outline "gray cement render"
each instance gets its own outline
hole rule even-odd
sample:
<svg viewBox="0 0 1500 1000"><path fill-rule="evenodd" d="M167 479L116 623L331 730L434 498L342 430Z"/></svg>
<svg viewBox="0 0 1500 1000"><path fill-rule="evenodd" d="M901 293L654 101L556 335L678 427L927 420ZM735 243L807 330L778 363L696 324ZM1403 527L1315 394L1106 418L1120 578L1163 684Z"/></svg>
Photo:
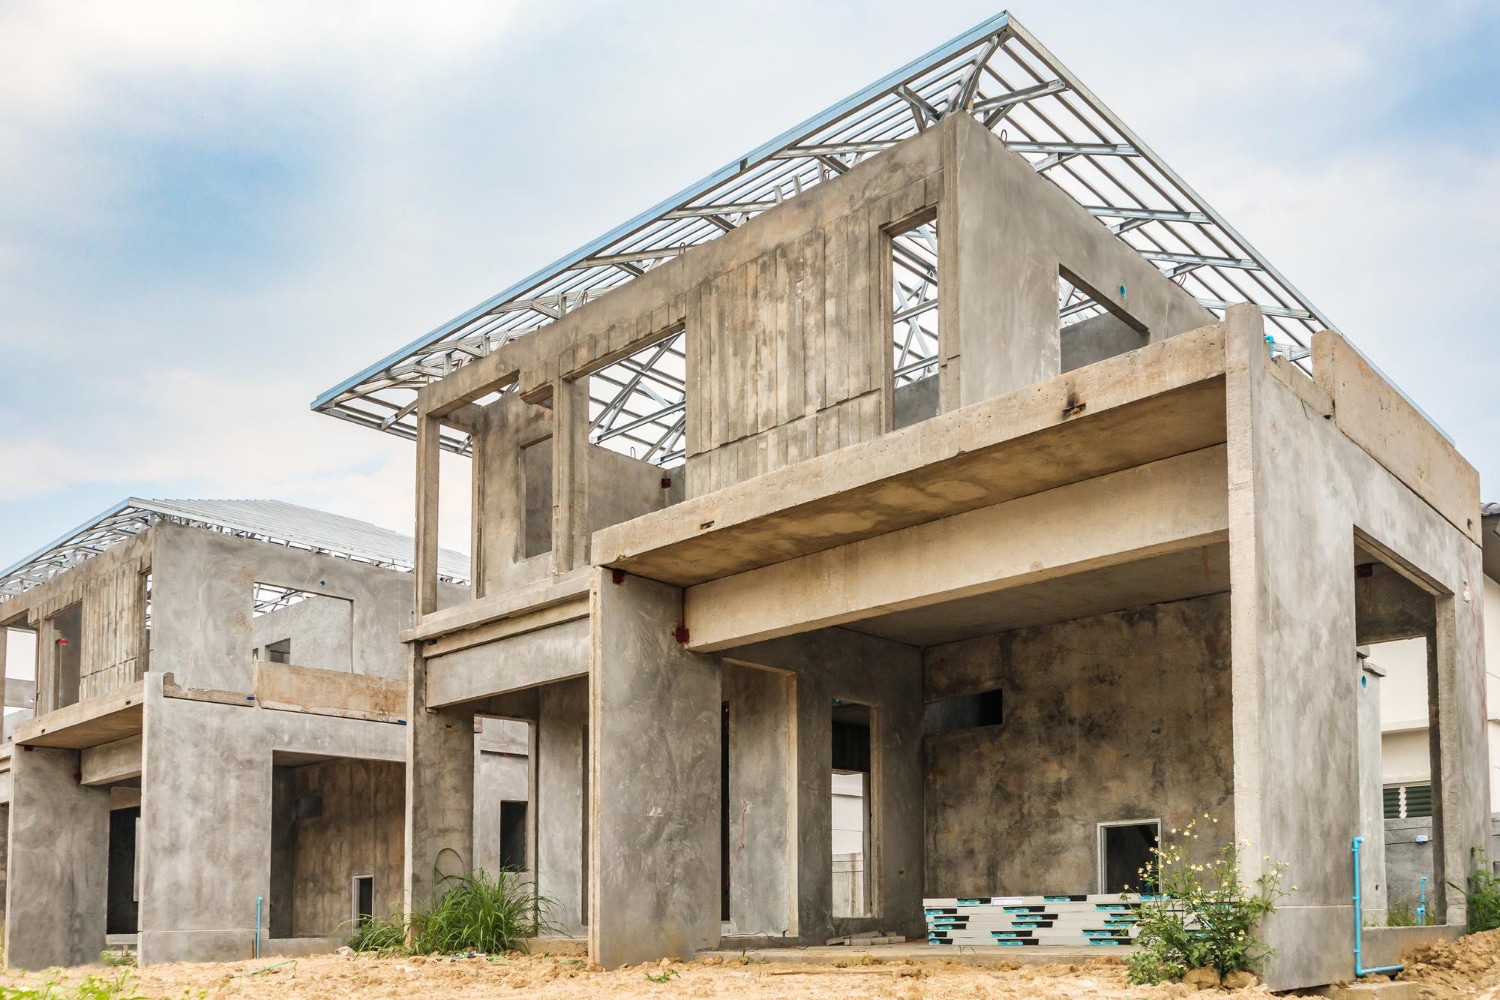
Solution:
<svg viewBox="0 0 1500 1000"><path fill-rule="evenodd" d="M44 748L18 749L12 758L13 797L10 806L6 900L5 962L9 966L26 970L94 963L105 942L110 790L83 786L73 778L80 768L78 751Z"/></svg>
<svg viewBox="0 0 1500 1000"><path fill-rule="evenodd" d="M1170 834L1197 819L1199 862L1234 839L1233 769L1229 645L1229 597L1219 594L930 647L923 654L927 698L934 701L999 689L1004 720L998 725L962 729L925 737L926 896L1080 894L1100 892L1098 823L1159 819L1164 840L1182 843Z"/></svg>
<svg viewBox="0 0 1500 1000"><path fill-rule="evenodd" d="M404 762L404 726L165 697L159 674L148 674L142 791L142 841L146 846L141 867L139 958L143 964L174 961L235 960L253 957L257 899L270 900L272 766L279 755L308 755ZM397 885L390 885L387 898L375 900L379 913L398 909ZM269 937L269 912L262 912L262 931ZM102 932L90 959L103 947Z"/></svg>
<svg viewBox="0 0 1500 1000"><path fill-rule="evenodd" d="M719 943L720 797L718 769L722 686L717 665L711 657L688 652L674 638L669 624L681 611L679 589L628 576L615 584L607 573L598 573L592 589L594 633L590 690L590 831L589 948L593 959L608 968L668 956L685 958Z"/></svg>
<svg viewBox="0 0 1500 1000"><path fill-rule="evenodd" d="M434 420L477 423L456 410L504 384L519 388L483 410L475 524L484 600L556 578L584 563L597 488L578 415L579 377L685 324L689 372L686 500L679 510L650 513L602 536L637 567L689 589L596 570L591 597L587 809L576 826L589 837L586 892L591 955L605 966L694 952L719 940L718 725L722 700L772 735L782 727L764 694L724 678L721 662L787 671L795 692L795 752L779 761L753 726L731 729L731 754L765 761L757 780L731 774L730 804L747 823L731 918L772 929L787 905L787 936L910 924L919 931L924 874L953 862L923 849L920 650L841 629L912 611L899 630L934 644L945 627L980 636L985 607L967 606L962 624L941 619L942 606L1027 584L1031 610L1055 610L1022 626L1173 600L1159 589L1130 603L1130 564L1169 569L1177 599L1229 590L1231 786L1225 796L1223 725L1206 737L1218 787L1253 878L1263 855L1287 861L1293 893L1265 928L1278 953L1265 972L1274 989L1333 982L1350 974L1349 842L1361 824L1354 538L1389 555L1438 599L1433 632L1438 872L1462 874L1487 814L1477 615L1472 606L1479 550L1452 511L1476 506L1461 459L1451 461L1422 419L1355 385L1334 413L1335 382L1274 367L1254 308L1185 337L1180 352L1162 342L1213 322L1207 312L971 120L957 116L426 388L422 401L429 454ZM905 413L890 385L880 237L887 227L935 210L939 221L942 325L936 415L890 438L891 427L929 412L911 390ZM830 698L877 703L874 904L878 917L842 922L830 918L827 726ZM412 673L408 843L415 860L450 842L472 859L473 717L494 693L430 712L421 657ZM937 482L861 483L847 507L822 502L854 461L883 467L910 453L945 467ZM526 489L518 448L550 433L561 442L552 477L552 559L531 536L545 493ZM967 413L1031 428L969 460L953 453ZM1111 317L1058 332L1058 276L1090 289ZM712 552L717 517L744 517L750 554ZM540 715L548 686L504 695ZM1067 599L1068 582L1087 582L1094 608ZM419 481L426 525L436 514L430 477ZM1222 692L1188 707L1207 716L1226 708ZM1464 916L1452 894L1435 904L1452 925ZM699 537L699 557L671 563ZM1127 513L1114 483L1131 483ZM671 546L639 534L660 527ZM415 895L419 860L407 862Z"/></svg>
<svg viewBox="0 0 1500 1000"><path fill-rule="evenodd" d="M1468 870L1470 849L1487 842L1488 792L1482 712L1482 638L1469 580L1478 578L1479 548L1309 404L1318 398L1273 373L1256 310L1237 307L1230 311L1226 344L1228 375L1236 831L1256 844L1247 874L1258 875L1255 859L1266 856L1288 862L1288 881L1299 888L1266 923L1267 941L1279 951L1266 973L1274 990L1327 983L1347 974L1352 942L1350 839L1359 832L1360 799L1354 575L1355 535L1388 551L1437 593L1436 713L1441 767L1436 878L1460 878ZM1433 908L1453 925L1465 922L1463 897L1440 890Z"/></svg>

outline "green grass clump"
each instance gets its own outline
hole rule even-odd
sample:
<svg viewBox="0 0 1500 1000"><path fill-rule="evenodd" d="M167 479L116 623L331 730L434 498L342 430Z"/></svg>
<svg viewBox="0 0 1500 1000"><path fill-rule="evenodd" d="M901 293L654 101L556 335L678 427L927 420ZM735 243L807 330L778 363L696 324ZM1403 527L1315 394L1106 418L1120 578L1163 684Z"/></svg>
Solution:
<svg viewBox="0 0 1500 1000"><path fill-rule="evenodd" d="M494 875L481 871L458 875L436 876L437 902L424 911L412 914L409 925L398 916L362 919L354 929L348 945L357 952L384 954L494 954L527 950L530 938L553 930L544 917L552 902L538 894L520 872L504 870Z"/></svg>
<svg viewBox="0 0 1500 1000"><path fill-rule="evenodd" d="M426 912L413 916L412 952L453 954L463 952L487 954L527 950L529 939L550 929L543 916L550 902L539 895L520 873L502 870L494 875L479 871L464 875L449 875L440 879L437 886L442 896Z"/></svg>
<svg viewBox="0 0 1500 1000"><path fill-rule="evenodd" d="M406 933L404 923L398 915L385 918L366 917L360 920L347 944L355 951L363 953L391 954L403 951L406 944Z"/></svg>
<svg viewBox="0 0 1500 1000"><path fill-rule="evenodd" d="M1386 916L1386 927L1400 927L1417 926L1415 908L1409 901L1397 899L1389 901Z"/></svg>

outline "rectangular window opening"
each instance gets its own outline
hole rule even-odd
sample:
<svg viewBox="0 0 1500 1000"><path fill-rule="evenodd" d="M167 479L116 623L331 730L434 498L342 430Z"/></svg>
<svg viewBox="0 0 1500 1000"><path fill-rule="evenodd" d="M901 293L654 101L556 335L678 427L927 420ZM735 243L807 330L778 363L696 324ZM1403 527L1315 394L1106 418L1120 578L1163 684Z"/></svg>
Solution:
<svg viewBox="0 0 1500 1000"><path fill-rule="evenodd" d="M12 625L4 627L5 661L3 741L10 743L15 726L33 717L35 710L38 648L36 630Z"/></svg>
<svg viewBox="0 0 1500 1000"><path fill-rule="evenodd" d="M686 333L680 328L651 344L589 375L590 443L650 464L664 468L674 468L685 462L687 418L686 405Z"/></svg>
<svg viewBox="0 0 1500 1000"><path fill-rule="evenodd" d="M353 671L353 601L325 594L266 582L256 582L252 589L251 658L267 662L347 672Z"/></svg>
<svg viewBox="0 0 1500 1000"><path fill-rule="evenodd" d="M938 377L940 331L938 225L933 213L890 234L890 321L892 333L892 428L897 429L915 424L937 415L939 408Z"/></svg>
<svg viewBox="0 0 1500 1000"><path fill-rule="evenodd" d="M1150 871L1155 861L1154 851L1160 842L1160 821L1156 819L1105 822L1099 824L1099 890L1101 894L1113 895L1126 892L1137 893L1154 891L1154 886L1147 884L1149 876L1141 874Z"/></svg>
<svg viewBox="0 0 1500 1000"><path fill-rule="evenodd" d="M48 619L51 635L51 661L53 669L53 710L75 704L79 701L81 680L82 648L81 644L83 611L82 603L73 603Z"/></svg>
<svg viewBox="0 0 1500 1000"><path fill-rule="evenodd" d="M1068 372L1142 347L1150 340L1147 328L1127 313L1121 304L1128 297L1129 289L1123 284L1108 292L1094 288L1066 268L1060 266L1058 277L1058 320L1061 372Z"/></svg>
<svg viewBox="0 0 1500 1000"><path fill-rule="evenodd" d="M835 699L832 706L832 751L831 798L833 918L871 917L872 823L872 746L873 712L869 706Z"/></svg>
<svg viewBox="0 0 1500 1000"><path fill-rule="evenodd" d="M549 437L523 446L521 450L521 464L524 498L523 531L523 558L529 558L551 552L553 545L553 439Z"/></svg>

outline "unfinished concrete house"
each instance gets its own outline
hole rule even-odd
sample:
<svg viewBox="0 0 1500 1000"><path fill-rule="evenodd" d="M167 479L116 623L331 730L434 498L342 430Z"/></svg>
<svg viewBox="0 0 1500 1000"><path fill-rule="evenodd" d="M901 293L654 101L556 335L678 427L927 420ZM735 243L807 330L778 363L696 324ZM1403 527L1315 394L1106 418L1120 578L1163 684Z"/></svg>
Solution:
<svg viewBox="0 0 1500 1000"><path fill-rule="evenodd" d="M1406 942L1463 928L1465 899L1441 885L1462 880L1488 835L1477 475L1442 434L1294 288L1016 21L1000 14L332 388L314 408L417 442L417 622L410 630L406 893L425 901L440 854L474 861L473 722L492 717L526 724L532 734L534 872L558 922L607 967L751 942L815 943L861 931L924 935L924 898L1119 893L1157 838L1208 812L1213 840L1249 839L1245 875L1284 859L1293 891L1265 926L1273 989L1329 983L1353 975L1352 838L1366 837L1366 864L1380 856L1379 733L1357 647L1395 637L1426 639L1437 928L1367 933L1364 966L1389 962ZM472 456L473 594L449 606L438 595L439 453Z"/></svg>
<svg viewBox="0 0 1500 1000"><path fill-rule="evenodd" d="M13 741L0 748L6 836L4 961L21 969L88 964L108 946L136 946L140 961L227 960L328 949L346 937L361 914L385 916L401 909L407 659L398 635L412 620L411 538L362 522L271 500L127 500L0 574L0 660L7 674L35 678L36 716L14 725ZM466 598L467 558L443 551L436 573L448 599Z"/></svg>

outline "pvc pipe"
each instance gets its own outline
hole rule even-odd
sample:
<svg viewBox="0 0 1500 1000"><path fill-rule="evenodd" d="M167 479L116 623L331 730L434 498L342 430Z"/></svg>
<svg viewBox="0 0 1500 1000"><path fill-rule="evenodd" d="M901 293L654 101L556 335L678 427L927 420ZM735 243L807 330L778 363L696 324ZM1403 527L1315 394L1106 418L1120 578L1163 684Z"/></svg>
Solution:
<svg viewBox="0 0 1500 1000"><path fill-rule="evenodd" d="M1360 865L1360 847L1364 838L1357 836L1353 839L1351 847L1353 860L1353 880L1354 946L1353 950L1354 966L1354 974L1356 978L1374 974L1391 974L1398 973L1404 969L1404 965L1395 965L1365 969L1362 965L1362 911Z"/></svg>
<svg viewBox="0 0 1500 1000"><path fill-rule="evenodd" d="M261 956L262 915L263 907L263 897L257 897L256 902L256 919L254 953L254 958L258 960Z"/></svg>
<svg viewBox="0 0 1500 1000"><path fill-rule="evenodd" d="M1426 876L1422 876L1420 880L1420 888L1419 905L1416 911L1416 918L1418 926L1426 926L1426 886L1428 880Z"/></svg>

